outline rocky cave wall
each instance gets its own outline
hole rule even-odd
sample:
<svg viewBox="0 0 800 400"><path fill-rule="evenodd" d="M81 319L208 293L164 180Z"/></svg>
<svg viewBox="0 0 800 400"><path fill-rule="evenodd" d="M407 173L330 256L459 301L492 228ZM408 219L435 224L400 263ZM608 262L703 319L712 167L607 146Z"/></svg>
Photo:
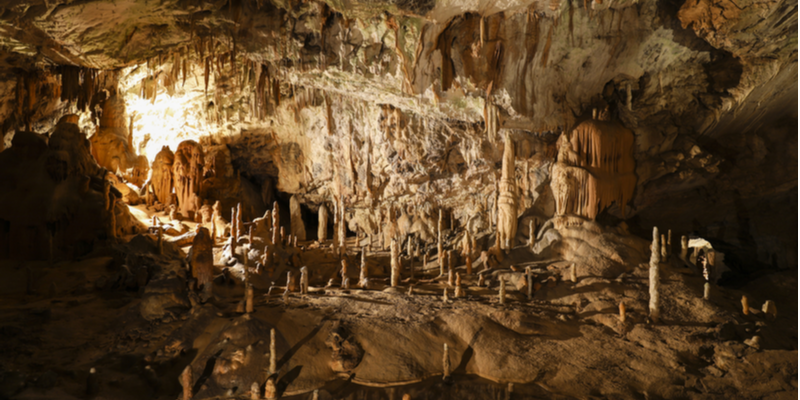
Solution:
<svg viewBox="0 0 800 400"><path fill-rule="evenodd" d="M197 212L204 200L221 200L223 211L244 200L246 220L260 217L276 198L288 209L289 197L295 195L311 220L322 203L333 211L344 197L349 230L378 234L391 206L399 211L402 229L433 242L439 208L454 216L456 226L476 231L495 224L505 141L512 140L518 243L527 239L530 218L542 223L559 210L552 186L559 159L559 137L566 139L583 121L606 120L631 134L631 159L625 162L625 183L587 191L590 212L572 208L573 214L613 224L622 219L643 236L655 224L721 241L739 255L738 269L745 272L767 267L796 267L797 4L773 1L738 3L722 0L640 2L558 2L457 3L301 2L232 1L227 3L167 1L156 7L126 0L117 3L19 2L0 13L3 30L3 87L0 108L6 147L13 146L14 130L50 132L61 115L75 112L96 153L105 142L110 160L96 159L114 173L117 165L131 182L143 155L151 164L165 144L174 153L182 141L193 140L203 149L184 173L200 185L190 191L200 197L181 213ZM177 198L192 196L176 187ZM307 220L309 239L317 232Z"/></svg>

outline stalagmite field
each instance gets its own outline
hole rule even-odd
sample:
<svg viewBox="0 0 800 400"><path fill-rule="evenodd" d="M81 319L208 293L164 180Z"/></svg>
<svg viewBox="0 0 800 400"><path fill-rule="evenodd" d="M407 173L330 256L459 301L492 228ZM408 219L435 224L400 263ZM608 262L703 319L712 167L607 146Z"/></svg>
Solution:
<svg viewBox="0 0 800 400"><path fill-rule="evenodd" d="M658 1L465 1L89 0L73 1L13 0L0 7L0 399L384 399L797 399L797 1L664 0Z"/></svg>

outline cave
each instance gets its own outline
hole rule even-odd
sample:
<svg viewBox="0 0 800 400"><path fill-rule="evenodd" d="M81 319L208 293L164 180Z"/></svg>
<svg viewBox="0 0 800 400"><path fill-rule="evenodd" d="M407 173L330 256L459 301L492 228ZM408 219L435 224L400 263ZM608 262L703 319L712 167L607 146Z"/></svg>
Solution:
<svg viewBox="0 0 800 400"><path fill-rule="evenodd" d="M704 0L398 1L350 0L7 0L0 9L0 399L796 399L798 395L797 1Z"/></svg>

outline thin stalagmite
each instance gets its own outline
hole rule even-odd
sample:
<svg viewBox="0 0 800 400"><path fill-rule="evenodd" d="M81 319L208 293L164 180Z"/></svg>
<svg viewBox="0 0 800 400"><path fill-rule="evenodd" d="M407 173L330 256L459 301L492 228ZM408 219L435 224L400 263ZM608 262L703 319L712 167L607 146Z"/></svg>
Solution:
<svg viewBox="0 0 800 400"><path fill-rule="evenodd" d="M366 247L362 251L361 258L359 278L359 287L364 288L367 286L368 274L366 256Z"/></svg>
<svg viewBox="0 0 800 400"><path fill-rule="evenodd" d="M747 296L743 295L741 299L742 309L743 314L745 315L749 315L750 313L749 301Z"/></svg>
<svg viewBox="0 0 800 400"><path fill-rule="evenodd" d="M504 279L500 277L500 286L498 295L499 297L499 303L503 306L506 302L506 284Z"/></svg>
<svg viewBox="0 0 800 400"><path fill-rule="evenodd" d="M448 379L450 376L450 369L449 350L448 345L445 343L443 347L443 379Z"/></svg>
<svg viewBox="0 0 800 400"><path fill-rule="evenodd" d="M308 269L305 265L300 269L301 275L300 284L300 288L301 294L308 294L309 282Z"/></svg>
<svg viewBox="0 0 800 400"><path fill-rule="evenodd" d="M444 254L443 239L443 212L440 208L437 229L437 248L438 260L440 268L440 276L444 276L446 266L443 258Z"/></svg>
<svg viewBox="0 0 800 400"><path fill-rule="evenodd" d="M327 230L329 214L328 210L325 204L321 204L319 208L318 215L318 230L317 232L318 240L321 244L327 240Z"/></svg>
<svg viewBox="0 0 800 400"><path fill-rule="evenodd" d="M273 374L277 373L277 368L276 339L276 332L274 328L270 330L270 342L269 349L270 353L269 360L269 374Z"/></svg>
<svg viewBox="0 0 800 400"><path fill-rule="evenodd" d="M187 366L183 371L180 376L180 382L183 389L183 400L191 400L193 397L192 389L193 381L193 376L191 366Z"/></svg>
<svg viewBox="0 0 800 400"><path fill-rule="evenodd" d="M620 301L619 306L619 319L621 323L625 323L626 321L626 307L623 301Z"/></svg>
<svg viewBox="0 0 800 400"><path fill-rule="evenodd" d="M390 264L391 270L390 283L393 288L399 285L400 276L399 253L397 238L393 237L390 244Z"/></svg>
<svg viewBox="0 0 800 400"><path fill-rule="evenodd" d="M688 262L688 257L687 259L688 253L688 240L687 236L683 235L682 237L681 235L681 250L680 257L684 262Z"/></svg>
<svg viewBox="0 0 800 400"><path fill-rule="evenodd" d="M576 264L574 263L572 263L570 267L570 281L574 283L578 282L577 281L577 273Z"/></svg>
<svg viewBox="0 0 800 400"><path fill-rule="evenodd" d="M658 227L653 227L653 238L651 248L651 252L649 276L649 289L650 299L649 304L650 318L656 323L660 317L660 302L659 298L660 280L659 274L660 252Z"/></svg>

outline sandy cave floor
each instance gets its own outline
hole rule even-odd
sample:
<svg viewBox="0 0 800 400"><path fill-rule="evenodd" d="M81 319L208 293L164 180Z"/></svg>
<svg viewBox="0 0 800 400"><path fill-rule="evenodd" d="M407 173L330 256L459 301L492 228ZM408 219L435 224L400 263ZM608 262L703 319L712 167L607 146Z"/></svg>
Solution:
<svg viewBox="0 0 800 400"><path fill-rule="evenodd" d="M187 271L176 246L166 245L164 256L155 255L153 238L141 238L101 248L75 262L37 262L3 261L0 266L7 274L0 283L0 398L31 399L59 398L174 399L181 395L178 375L190 363L195 371L195 398L249 398L253 381L263 390L268 371L270 329L277 329L277 388L284 398L310 399L316 389L320 398L400 399L404 393L420 399L595 398L759 398L770 399L797 398L797 279L795 271L765 275L738 289L713 287L711 301L702 300L703 277L677 262L675 255L662 269L663 320L655 325L647 320L648 268L642 264L613 279L581 275L575 284L568 280L569 262L561 260L533 261L529 249L517 246L496 270L486 275L489 287L477 287L477 274L468 275L461 264L465 296L442 301L447 279L436 278L439 271L434 257L417 279L405 279L399 288L388 287L388 251L369 252L370 274L379 285L370 290L324 287L340 266L328 247L302 242L306 250L284 249L290 261L295 252L312 271L311 294L290 293L284 301L285 273L291 266L276 266L251 277L256 290L253 314L236 312L244 292L241 280L214 283L214 298L203 304L192 298L185 307L168 308L162 318L143 319L142 305L182 303ZM530 301L513 283L507 285L507 303L498 304L498 276L515 283L523 273L510 270L512 264L519 272L529 265L541 286ZM119 260L134 253L153 265L146 286L131 285ZM776 302L779 312L776 320L759 311L767 298ZM350 238L350 275L358 277L355 238ZM450 380L443 380L443 344L449 347ZM152 213L141 205L132 212L143 221L150 221ZM622 324L617 313L620 300L627 306L627 322ZM741 295L750 298L751 315L742 315ZM230 267L233 277L241 275L241 263ZM184 282L170 290L169 283Z"/></svg>

